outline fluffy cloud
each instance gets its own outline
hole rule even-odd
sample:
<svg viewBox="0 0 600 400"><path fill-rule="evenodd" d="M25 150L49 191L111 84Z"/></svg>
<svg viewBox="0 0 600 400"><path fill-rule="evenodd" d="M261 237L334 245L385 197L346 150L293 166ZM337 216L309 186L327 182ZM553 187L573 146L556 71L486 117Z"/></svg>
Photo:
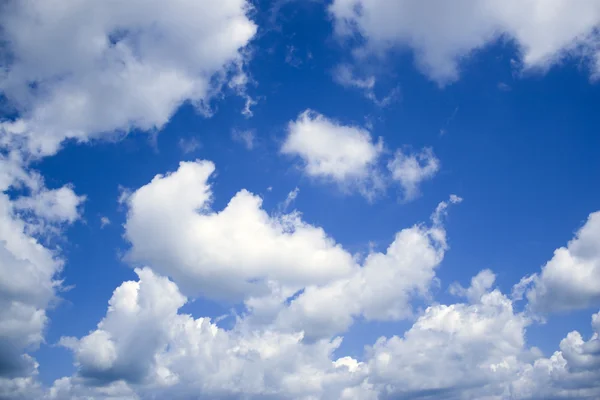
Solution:
<svg viewBox="0 0 600 400"><path fill-rule="evenodd" d="M27 352L36 349L43 340L43 332L47 322L46 310L55 298L55 290L61 283L55 279L62 266L62 261L56 256L56 252L43 246L37 241L36 236L55 233L54 224L73 223L78 217L78 208L83 198L77 196L69 186L51 190L46 189L40 177L34 173L26 172L14 158L0 158L0 232L0 398L5 394L17 399L20 391L33 385L28 377L36 373L37 363ZM31 195L13 201L5 192L10 189L17 190L25 188Z"/></svg>
<svg viewBox="0 0 600 400"><path fill-rule="evenodd" d="M342 35L361 34L366 42L363 52L380 54L392 48L408 47L414 51L418 67L430 78L442 84L458 79L460 62L477 50L500 39L513 40L519 50L521 60L525 69L546 69L570 54L584 55L592 58L592 72L598 74L597 28L600 23L600 3L596 1L582 1L574 3L569 0L558 0L549 2L545 0L465 0L457 2L435 2L435 7L427 3L404 0L392 2L381 0L335 0L329 8L335 19L336 31Z"/></svg>
<svg viewBox="0 0 600 400"><path fill-rule="evenodd" d="M402 336L383 337L367 348L362 361L348 357L335 358L332 353L341 343L341 337L307 342L302 331L283 332L269 328L251 330L242 318L230 331L220 328L208 318L195 318L177 311L186 300L174 283L146 268L136 270L139 280L126 282L116 289L109 303L107 314L95 330L81 339L65 338L61 341L75 352L78 370L77 375L59 379L47 393L49 399L88 399L163 398L186 399L193 395L213 398L358 399L410 398L489 399L592 398L598 395L598 353L600 312L592 317L594 335L586 342L578 332L570 332L560 345L560 350L548 358L542 357L540 351L525 345L525 329L531 321L523 314L515 312L512 301L493 286L494 274L486 270L473 278L471 286L464 290L469 302L430 306Z"/></svg>
<svg viewBox="0 0 600 400"><path fill-rule="evenodd" d="M138 281L124 282L113 294L106 317L100 322L97 329L81 339L63 338L62 343L73 350L77 361L78 373L75 377L59 379L52 390L53 398L67 398L73 392L84 392L86 385L101 383L120 386L121 391L126 391L127 384L132 385L142 394L172 398L188 398L192 393L221 398L230 398L240 396L275 396L279 398L310 398L305 396L322 393L323 386L334 379L351 378L347 368L338 368L330 359L332 351L341 343L339 339L322 341L311 344L302 343L303 333L285 334L267 330L247 332L240 327L227 331L219 328L207 318L195 318L176 312L187 301L172 281L157 275L148 269L137 269ZM93 398L106 398L97 392Z"/></svg>
<svg viewBox="0 0 600 400"><path fill-rule="evenodd" d="M18 120L0 125L0 143L21 148L36 155L54 154L63 140L70 138L80 141L117 131L160 129L183 102L189 101L201 107L215 89L210 80L217 74L223 79L232 65L238 68L243 60L240 51L254 35L256 27L246 16L250 6L245 0L208 1L182 0L166 3L160 0L119 2L80 1L76 4L61 0L49 1L28 0L3 2L0 20L3 42L9 45L3 48L2 58L5 69L0 75L0 90L20 115ZM243 73L237 73L235 83L236 92L240 90L238 82Z"/></svg>
<svg viewBox="0 0 600 400"><path fill-rule="evenodd" d="M436 305L429 308L402 337L380 338L369 351L371 382L383 388L387 394L396 398L418 398L430 396L438 398L509 398L508 390L510 382L520 371L522 358L526 353L524 346L524 336L527 318L514 312L511 300L497 290L491 290L490 272L485 271L473 279L473 286L467 291L481 296L471 296L468 304ZM485 291L479 291L480 281L486 281Z"/></svg>
<svg viewBox="0 0 600 400"><path fill-rule="evenodd" d="M304 171L310 176L335 182L344 190L356 189L369 199L371 199L386 188L388 181L398 182L403 189L405 202L417 198L419 184L426 179L431 179L439 169L439 162L430 149L424 149L420 152L406 154L401 150L397 150L393 159L388 161L388 173L379 166L384 154L384 146L381 137L376 143L368 130L353 125L343 125L311 110L305 110L296 120L289 123L287 136L281 148L281 153L299 156L304 162ZM362 82L367 89L372 85L367 82Z"/></svg>
<svg viewBox="0 0 600 400"><path fill-rule="evenodd" d="M72 349L75 353L76 363L80 368L80 376L98 381L102 383L122 379L133 382L139 382L149 374L153 367L155 353L166 345L167 338L166 323L174 320L178 309L185 304L186 299L174 284L165 278L157 277L149 269L140 269L135 271L140 280L125 282L115 290L109 304L107 315L98 325L98 329L79 340L72 338L61 338L61 344Z"/></svg>
<svg viewBox="0 0 600 400"><path fill-rule="evenodd" d="M522 374L510 385L514 398L540 399L555 398L594 399L600 396L600 351L600 312L592 315L592 323L593 335L589 340L585 341L580 333L576 331L570 332L560 343L560 350L555 352L551 357L538 359L533 363L524 367Z"/></svg>
<svg viewBox="0 0 600 400"><path fill-rule="evenodd" d="M466 303L434 304L427 308L404 334L379 338L359 359L333 356L343 339L335 335L346 331L356 317L368 320L395 320L412 316L411 301L415 295L426 296L447 248L446 234L441 224L449 204L461 202L457 196L439 204L432 216L431 226L419 225L401 230L384 253L370 253L361 265L320 230L292 218L298 225L292 230L280 230L283 216L269 217L261 208L257 198L244 191L238 193L221 213L210 210L211 192L207 180L215 168L209 161L182 163L177 172L158 177L129 196L126 229L133 246L132 253L150 263L151 267L134 269L139 280L123 282L113 293L106 315L94 331L81 338L62 338L60 343L73 351L78 373L58 380L44 395L51 399L189 398L192 394L214 398L367 399L437 397L451 399L526 399L545 398L558 392L562 398L594 398L598 393L600 313L593 316L594 335L586 341L579 332L572 332L560 343L560 350L546 359L538 349L526 346L526 327L533 322L527 312L516 312L512 299L494 288L495 276L489 269L478 273L467 288L454 283L450 293L466 298ZM208 318L195 318L179 311L188 301L178 284L154 271L159 270L174 276L182 286L205 295L214 294L205 288L226 279L257 283L256 276L264 276L267 290L257 294L252 290L241 293L247 311L237 316L231 329L224 329ZM347 263L342 275L319 276L315 284L311 270L303 271L309 279L289 278L292 269L311 267L318 242L325 245L325 253ZM241 193L251 206L226 218ZM318 241L298 242L303 229L320 232ZM261 249L259 256L248 249L247 225L252 229L252 246ZM304 258L285 258L275 251L280 246ZM211 248L225 253L226 259L209 252ZM205 279L189 279L195 273L207 275ZM208 229L212 235L202 235L202 229ZM30 392L42 390L32 384ZM167 241L179 232L173 244ZM578 238L586 237L585 226ZM196 261L183 266L182 260Z"/></svg>
<svg viewBox="0 0 600 400"><path fill-rule="evenodd" d="M281 330L303 330L307 338L326 337L345 331L356 317L378 320L396 320L412 316L411 299L415 296L426 297L435 275L435 269L442 260L447 246L441 219L448 203L442 202L434 214L432 226L418 225L399 231L385 253L370 253L360 265L355 257L340 246L321 229L303 222L299 213L268 215L261 207L261 199L244 190L237 193L221 212L210 209L211 194L208 180L215 166L207 161L181 163L177 172L164 176L159 176L129 196L125 237L133 244L127 258L137 263L150 265L154 270L172 277L186 293L220 299L244 300L252 316L251 320L260 324L271 324ZM450 200L455 203L461 200L454 195ZM329 303L327 308L322 307L323 302Z"/></svg>
<svg viewBox="0 0 600 400"><path fill-rule="evenodd" d="M556 249L553 258L542 267L541 273L523 278L519 284L515 286L515 295L520 298L525 290L531 309L542 312L564 311L600 305L600 212L591 213L586 222L579 230L567 246Z"/></svg>
<svg viewBox="0 0 600 400"><path fill-rule="evenodd" d="M385 253L374 252L367 256L361 268L348 277L320 286L309 286L277 315L275 325L282 330L288 329L303 330L307 337L326 337L345 332L356 317L362 317L367 320L392 321L411 317L413 312L410 302L416 297L426 298L435 276L435 270L442 260L447 249L445 230L441 225L436 224L431 227L419 225L404 229L397 233L393 241ZM436 213L433 218L440 218Z"/></svg>
<svg viewBox="0 0 600 400"><path fill-rule="evenodd" d="M345 276L357 267L353 257L340 246L321 229L303 222L298 213L271 216L261 208L262 199L244 190L239 191L222 211L215 212L210 206L212 196L208 180L215 166L207 161L181 163L177 171L166 176L158 175L148 184L135 191L128 199L128 212L125 237L133 244L128 256L133 262L148 263L157 271L173 277L187 293L201 294L215 298L243 299L251 294L256 295L268 292L269 281L274 280L289 288L296 290L310 284L326 283L335 278Z"/></svg>
<svg viewBox="0 0 600 400"><path fill-rule="evenodd" d="M85 200L85 196L77 196L74 192L71 187L64 186L58 189L49 190L45 189L32 196L24 197L17 199L14 204L15 208L19 210L30 210L38 216L49 221L56 222L64 221L70 223L72 223L80 218L80 206Z"/></svg>
<svg viewBox="0 0 600 400"><path fill-rule="evenodd" d="M363 191L375 190L380 184L376 169L376 165L383 148L382 141L375 142L368 131L359 127L342 125L310 110L305 110L296 120L289 123L288 130L288 135L281 149L282 153L299 156L305 163L305 172L310 176L328 179L347 187L357 186Z"/></svg>
<svg viewBox="0 0 600 400"><path fill-rule="evenodd" d="M419 194L419 186L423 181L431 179L438 171L440 167L440 163L433 153L432 149L426 148L419 152L404 152L401 150L397 150L393 158L388 164L388 168L392 174L392 178L399 183L403 191L403 196L405 201L409 201L415 199Z"/></svg>

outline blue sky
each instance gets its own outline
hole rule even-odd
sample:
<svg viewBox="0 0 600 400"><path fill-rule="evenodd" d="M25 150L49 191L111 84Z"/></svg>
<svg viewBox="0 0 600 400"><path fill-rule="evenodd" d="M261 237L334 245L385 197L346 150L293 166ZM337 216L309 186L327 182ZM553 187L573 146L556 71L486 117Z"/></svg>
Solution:
<svg viewBox="0 0 600 400"><path fill-rule="evenodd" d="M219 3L182 0L165 12L165 2L153 1L143 12L138 3L102 5L91 0L77 7L57 0L52 8L38 1L4 4L0 128L1 247L0 317L0 398L96 399L197 398L452 398L597 398L600 289L600 191L598 59L599 2L573 3L463 2L451 10L446 24L441 3L428 10L411 1L296 1L258 2L251 8L242 0ZM209 317L217 334L199 328L203 317ZM85 4L104 16L94 20ZM198 354L196 341L208 349Z"/></svg>

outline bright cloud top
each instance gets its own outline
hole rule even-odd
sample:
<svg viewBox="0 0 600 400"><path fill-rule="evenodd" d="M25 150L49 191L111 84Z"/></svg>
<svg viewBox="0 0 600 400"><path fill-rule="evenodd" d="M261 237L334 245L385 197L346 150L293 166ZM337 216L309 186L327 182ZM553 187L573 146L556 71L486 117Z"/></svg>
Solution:
<svg viewBox="0 0 600 400"><path fill-rule="evenodd" d="M600 377L596 367L600 312L592 317L593 336L587 341L575 330L560 343L560 349L549 358L542 357L538 349L525 346L526 327L531 323L526 316L515 311L509 298L493 287L494 277L488 270L473 278L469 302L430 306L404 335L381 338L368 348L363 362L348 356L335 358L332 352L341 345L341 337L305 342L303 332L287 333L266 328L249 331L241 319L232 330L224 330L207 318L195 318L177 311L186 301L175 284L147 269L137 269L138 280L125 282L113 293L106 316L90 334L81 338L64 338L60 341L76 353L78 375L57 380L50 392L51 399L86 398L108 399L117 396L142 399L156 396L183 399L199 395L221 398L244 396L248 398L349 399L381 399L390 397L417 398L432 394L450 399L489 398L537 399L559 394L563 397L592 398L600 393L592 383Z"/></svg>
<svg viewBox="0 0 600 400"><path fill-rule="evenodd" d="M591 213L586 222L579 230L567 246L556 249L553 258L542 267L541 273L526 277L514 288L519 298L525 289L529 305L535 310L541 312L564 311L586 308L600 304L600 242L600 212Z"/></svg>
<svg viewBox="0 0 600 400"><path fill-rule="evenodd" d="M381 53L393 48L409 47L414 51L418 67L428 76L442 85L455 80L459 77L459 63L475 51L503 38L513 41L519 49L522 62L526 69L546 69L570 54L584 55L591 59L592 74L598 74L597 29L600 23L600 5L599 1L541 0L469 0L457 2L417 2L406 0L390 2L383 0L335 0L329 10L334 15L337 33L344 35L359 32L366 40L365 51Z"/></svg>
<svg viewBox="0 0 600 400"><path fill-rule="evenodd" d="M105 2L87 1L78 2L26 0L4 2L1 14L2 38L9 46L3 50L2 58L9 61L0 77L0 89L19 113L20 118L14 122L4 122L0 127L0 144L10 143L36 155L54 154L63 140L70 138L80 141L117 131L160 129L183 102L189 101L201 108L215 89L210 82L215 74L221 74L223 80L230 66L244 61L240 51L254 35L257 27L245 16L250 7L245 0L209 1L179 0L174 2L154 1Z"/></svg>
<svg viewBox="0 0 600 400"><path fill-rule="evenodd" d="M303 222L299 214L295 213L271 217L261 206L261 198L245 190L239 191L222 211L215 212L210 208L211 192L208 180L215 168L213 163L206 161L181 163L177 172L164 176L157 176L147 185L134 192L128 200L129 209L125 236L132 244L129 259L153 265L156 270L174 277L187 289L194 293L201 293L210 297L233 298L244 298L250 294L259 294L267 289L269 280L274 279L292 288L299 288L312 283L324 283L333 278L347 275L356 265L351 255L326 234L322 229Z"/></svg>
<svg viewBox="0 0 600 400"><path fill-rule="evenodd" d="M211 101L226 90L244 97L243 115L250 119L255 102L245 91L253 78L246 73L253 48L248 47L256 35L262 2L243 0L135 0L125 1L7 0L0 7L0 342L0 399L20 400L281 399L494 399L600 399L600 312L591 315L591 332L565 331L556 351L548 356L527 342L530 326L555 312L588 309L590 314L600 307L600 211L591 213L572 239L556 250L539 272L522 278L508 295L497 287L494 271L482 270L466 284L442 282L439 274L452 242L444 220L449 208L463 200L454 194L436 206L428 220L399 226L393 217L386 226L366 211L350 215L359 228L350 239L338 226L308 222L309 211L297 186L277 205L241 187L266 188L274 196L280 181L258 181L264 171L247 169L248 186L235 185L221 208L215 200L230 182L214 183L216 166L208 160L182 161L174 158L217 149L223 143L210 136L173 137L172 148L155 157L158 172L172 170L138 182L139 175L125 177L132 186L118 198L126 216L99 204L100 189L83 195L64 182L60 167L39 163L47 180L31 167L43 157L56 154L65 141L89 142L138 130L152 132L162 129L185 102L209 116ZM599 37L600 0L472 0L425 2L402 0L336 0L326 3L338 35L360 40L353 53L356 62L399 48L411 48L420 71L442 86L459 78L461 61L501 38L517 46L522 71L544 70L574 54L590 63L592 75L600 75ZM439 174L442 164L430 147L389 149L375 131L306 109L291 110L282 145L269 155L287 172L286 162L295 157L304 175L348 193L356 191L370 200L396 185L405 203L419 197L425 183ZM64 229L87 216L94 245L119 234L128 247L122 260L132 265L132 278L117 284L96 326L86 333L65 333L59 324L50 324L51 309L60 303L65 262ZM224 154L214 154L225 171L241 171L240 154L263 162L270 147L262 135L267 127L253 127L247 119L240 131L218 125L230 121L229 114L214 123L232 145ZM398 90L380 100L375 96L376 76L342 58L328 65L327 79L364 94L384 117ZM35 352L45 344L73 354L73 369L64 373L60 363L38 366L47 355ZM194 303L206 300L232 307L231 313L215 318L190 314ZM344 339L386 325L388 332L345 351ZM308 51L300 64L292 59L299 49L285 43L286 59L296 73L322 51ZM363 227L384 247L361 254ZM254 82L274 89L261 99L275 95L278 82ZM123 182L92 182L98 189ZM255 119L271 121L264 107ZM394 200L381 208L405 206ZM90 244L72 237L74 246ZM96 209L84 215L86 203ZM340 108L352 116L345 102Z"/></svg>
<svg viewBox="0 0 600 400"><path fill-rule="evenodd" d="M369 132L359 127L342 125L308 109L300 115L296 121L291 121L287 129L289 133L281 149L282 153L299 155L306 164L305 169L306 173L312 176L330 178L335 181L342 182L366 179L371 173L382 150L382 143L373 141Z"/></svg>
<svg viewBox="0 0 600 400"><path fill-rule="evenodd" d="M80 206L85 197L75 195L72 188L66 186L50 190L46 188L41 177L33 172L27 172L20 167L18 161L0 156L0 336L0 397L2 393L2 377L28 377L36 373L37 365L34 358L26 353L35 350L43 341L43 334L48 321L46 312L56 297L56 291L61 285L58 276L64 261L59 258L57 249L43 246L38 237L48 238L60 233L60 225L74 222L80 215ZM10 189L17 190L24 188L30 193L13 200L4 192Z"/></svg>
<svg viewBox="0 0 600 400"><path fill-rule="evenodd" d="M310 176L335 182L345 191L356 189L367 198L372 199L389 185L390 181L400 183L405 201L413 200L418 196L420 183L433 177L439 169L439 161L430 149L424 149L418 153L405 153L397 149L393 160L388 161L389 172L384 170L380 164L385 155L383 139L375 141L368 130L352 125L344 125L311 110L305 110L296 120L289 123L287 136L281 148L281 153L299 156L304 162L303 170Z"/></svg>

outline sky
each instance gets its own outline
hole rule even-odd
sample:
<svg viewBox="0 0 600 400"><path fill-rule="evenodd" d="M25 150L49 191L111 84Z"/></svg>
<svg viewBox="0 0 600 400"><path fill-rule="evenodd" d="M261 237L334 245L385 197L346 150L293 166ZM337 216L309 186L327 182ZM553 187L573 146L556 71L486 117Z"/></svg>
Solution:
<svg viewBox="0 0 600 400"><path fill-rule="evenodd" d="M600 399L600 113L600 0L461 0L456 2L396 0L226 0L126 1L7 0L0 8L0 399L311 399Z"/></svg>

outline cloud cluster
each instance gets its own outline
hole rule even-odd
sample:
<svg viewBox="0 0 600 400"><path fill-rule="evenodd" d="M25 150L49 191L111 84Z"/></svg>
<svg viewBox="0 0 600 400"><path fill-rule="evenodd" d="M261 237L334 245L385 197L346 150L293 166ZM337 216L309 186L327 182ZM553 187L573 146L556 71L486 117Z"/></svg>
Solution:
<svg viewBox="0 0 600 400"><path fill-rule="evenodd" d="M474 52L501 39L511 41L517 46L521 63L526 70L536 69L545 70L570 55L582 56L590 60L591 75L597 75L600 56L597 49L598 39L597 29L600 23L600 3L596 1L585 1L573 2L569 0L548 1L544 0L463 0L456 2L416 2L409 0L402 0L391 2L383 0L334 0L329 9L334 18L336 31L342 36L360 34L364 40L364 47L356 50L356 54L360 57L370 53L380 55L394 48L410 48L414 53L418 68L427 76L442 85L455 80L459 77L460 63Z"/></svg>
<svg viewBox="0 0 600 400"><path fill-rule="evenodd" d="M160 1L97 2L92 0L76 2L27 0L2 2L0 16L2 47L0 55L4 68L0 75L0 90L19 115L18 119L0 124L0 144L16 147L34 155L54 154L65 139L84 141L103 135L111 135L115 131L128 132L136 129L147 131L162 128L181 104L188 101L202 108L218 88L211 82L216 75L222 83L228 75L234 74L235 91L248 79L239 69L244 60L240 50L245 47L256 32L256 26L246 15L250 7L246 0L209 1L181 0L167 3Z"/></svg>
<svg viewBox="0 0 600 400"><path fill-rule="evenodd" d="M589 215L587 220L566 247L561 247L555 250L554 255L542 268L540 273L525 277L515 287L515 295L521 298L524 292L530 307L534 310L542 313L574 310L600 305L600 212L596 212Z"/></svg>
<svg viewBox="0 0 600 400"><path fill-rule="evenodd" d="M471 294L468 302L430 306L402 336L383 337L367 348L363 360L346 357L335 358L332 353L342 343L340 337L306 341L302 331L284 332L267 327L252 330L240 319L231 331L220 328L208 318L195 318L177 311L186 300L173 282L146 269L137 269L138 280L123 283L112 295L106 316L90 334L80 339L65 338L61 341L76 353L78 375L57 380L47 396L51 399L93 398L98 399L167 397L180 400L199 395L213 398L290 399L338 399L434 398L539 399L557 396L561 398L593 398L597 395L599 326L600 312L592 317L594 335L586 342L578 332L572 332L560 343L560 350L547 359L536 349L525 346L525 330L530 321L524 314L515 312L511 299L493 287L493 275L487 270L473 278L472 286L464 290Z"/></svg>
<svg viewBox="0 0 600 400"><path fill-rule="evenodd" d="M361 359L333 355L343 340L341 336L357 318L386 321L413 317L412 301L417 298L426 299L447 246L443 218L450 204L461 202L456 195L436 208L430 225L418 225L400 230L384 253L371 253L360 263L320 229L302 222L298 213L270 216L260 209L260 198L241 190L221 212L209 209L212 196L208 180L215 166L207 161L181 163L178 171L159 177L129 195L126 236L132 243L131 255L150 266L135 270L139 280L125 282L113 292L106 316L94 331L81 338L63 338L60 343L74 351L78 374L58 380L50 392L50 398L112 398L99 390L118 392L124 398L166 397L185 400L192 394L216 398L369 399L438 397L443 398L538 399L560 393L563 398L592 398L597 395L599 326L600 313L592 317L594 335L586 341L579 332L571 332L560 344L560 350L546 359L538 349L526 345L526 329L534 321L528 312L516 312L512 299L494 287L495 275L488 269L477 274L467 288L454 284L450 292L467 301L429 306L404 334L381 338L367 348ZM196 318L178 311L189 300L180 290L206 297L233 296L242 300L246 310L236 317L233 327L227 330L208 318ZM569 245L595 232L585 227ZM323 259L319 274L309 267ZM277 253L281 248L289 250L290 257Z"/></svg>
<svg viewBox="0 0 600 400"><path fill-rule="evenodd" d="M422 182L432 178L439 169L440 163L431 149L426 148L419 152L397 149L394 158L388 161L387 170L380 165L386 154L383 141L380 137L376 142L368 130L352 125L344 125L312 110L305 110L296 120L289 123L286 137L281 149L281 153L300 157L303 161L303 170L309 176L336 183L345 191L357 190L368 199L372 199L383 191L392 182L396 182L401 186L404 201L414 200L419 195L419 187Z"/></svg>
<svg viewBox="0 0 600 400"><path fill-rule="evenodd" d="M270 216L261 206L261 198L245 190L239 191L220 212L210 208L212 195L208 181L215 168L210 161L181 162L178 171L164 176L158 175L151 182L132 193L127 202L129 208L124 237L133 244L127 257L133 262L152 265L157 271L174 277L187 293L204 295L213 298L239 300L251 295L259 295L269 291L269 282L275 280L291 290L297 290L309 284L321 284L345 275L357 267L353 257L318 227L305 223L298 213Z"/></svg>
<svg viewBox="0 0 600 400"><path fill-rule="evenodd" d="M600 398L600 312L592 315L592 336L570 331L550 357L526 343L527 328L543 314L600 306L600 212L593 213L568 244L558 249L538 274L524 277L508 296L495 287L495 273L484 269L466 287L453 283L449 293L458 298L443 305L433 301L432 289L440 284L435 275L449 247L443 220L449 206L462 200L455 195L438 204L429 221L398 229L385 251L353 255L322 228L306 221L298 210L289 210L299 191L295 189L275 213L264 209L261 197L242 188L220 211L214 208L211 180L216 166L210 161L181 162L179 168L121 196L127 212L123 238L131 245L125 257L135 268L136 279L119 284L109 300L106 314L86 336L61 338L59 344L73 353L76 372L45 387L36 380L38 364L31 353L43 343L48 311L57 301L63 262L59 248L49 246L63 228L80 220L85 199L70 185L50 189L28 163L34 158L55 154L65 140L85 141L135 130L152 131L162 128L185 101L203 110L213 96L226 86L246 99L244 114L250 117L253 100L244 90L250 79L244 72L244 49L258 29L248 16L251 6L247 0L143 0L119 1L9 0L0 4L0 98L13 108L10 116L0 122L0 398L60 400L175 399L205 398L228 399L536 399L559 398ZM334 0L330 7L339 35L360 33L364 46L354 52L358 57L399 47L412 47L420 70L442 85L458 78L461 59L503 37L518 45L524 69L546 69L570 53L594 60L593 73L598 73L599 2L559 0L462 0L452 3L436 2L436 10L424 2L369 0ZM308 109L290 122L281 152L301 159L305 174L372 197L393 184L400 186L405 201L418 197L421 184L437 174L441 164L430 149L390 151L365 128L340 123ZM410 329L369 343L360 357L339 356L343 336L357 321L410 321ZM197 298L225 301L237 307L229 324L184 313L181 308ZM368 98L383 106L392 98L379 100L374 95L375 78L359 79L351 67L342 63L333 75L340 84L362 90ZM232 137L251 150L255 143L254 131L234 132ZM201 145L194 141L180 142L182 152L191 154ZM514 303L527 299L523 312ZM111 220L101 217L101 228Z"/></svg>
<svg viewBox="0 0 600 400"><path fill-rule="evenodd" d="M55 293L60 284L57 275L61 269L63 261L58 257L55 249L44 247L39 240L40 236L54 235L60 231L60 225L74 223L80 217L80 206L85 198L74 193L72 188L67 186L51 190L46 188L40 176L23 168L18 158L0 156L0 397L5 393L16 393L25 386L29 387L32 382L28 379L37 372L37 363L27 352L34 350L43 342L43 333L47 323L46 311L55 299ZM16 197L7 195L8 190L28 193Z"/></svg>

